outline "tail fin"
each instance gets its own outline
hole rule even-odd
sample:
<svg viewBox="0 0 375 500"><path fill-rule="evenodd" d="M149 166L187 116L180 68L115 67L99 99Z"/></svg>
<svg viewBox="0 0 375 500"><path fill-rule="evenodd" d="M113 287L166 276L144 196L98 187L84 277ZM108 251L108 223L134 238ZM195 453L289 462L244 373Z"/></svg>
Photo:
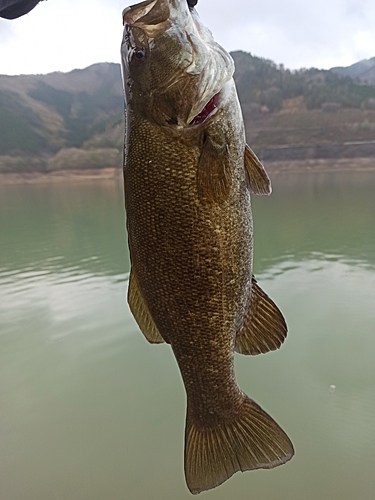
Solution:
<svg viewBox="0 0 375 500"><path fill-rule="evenodd" d="M194 494L216 487L232 476L235 472L251 470L262 468L273 468L283 464L290 460L294 454L293 446L287 435L279 426L262 408L246 396L237 420L231 421L226 421L213 427L196 426L189 415L187 417L185 439L185 475L188 488Z"/></svg>

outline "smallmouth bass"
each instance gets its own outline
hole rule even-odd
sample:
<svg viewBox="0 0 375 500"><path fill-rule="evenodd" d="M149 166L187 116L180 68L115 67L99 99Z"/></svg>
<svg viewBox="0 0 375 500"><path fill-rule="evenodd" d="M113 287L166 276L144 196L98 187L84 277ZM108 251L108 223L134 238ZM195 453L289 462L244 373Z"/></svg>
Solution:
<svg viewBox="0 0 375 500"><path fill-rule="evenodd" d="M131 265L128 295L129 306L141 330L149 342L170 344L180 369L187 396L185 439L185 477L189 490L195 494L218 486L238 471L275 467L289 461L295 452L290 439L272 418L239 388L234 374L234 352L253 355L278 349L285 340L287 329L283 316L275 304L260 288L252 274L253 234L250 193L271 194L270 181L262 165L246 143L242 115L233 79L234 67L232 58L213 38L211 33L201 22L195 9L184 0L147 0L123 10L124 34L121 48L126 109L126 127L124 173L125 198Z"/></svg>

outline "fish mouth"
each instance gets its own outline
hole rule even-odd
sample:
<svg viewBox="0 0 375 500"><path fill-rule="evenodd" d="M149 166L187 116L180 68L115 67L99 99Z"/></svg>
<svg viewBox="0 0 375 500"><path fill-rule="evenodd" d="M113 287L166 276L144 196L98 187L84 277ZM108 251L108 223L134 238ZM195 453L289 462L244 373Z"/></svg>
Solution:
<svg viewBox="0 0 375 500"><path fill-rule="evenodd" d="M122 13L123 19L123 24L128 24L132 25L140 19L148 14L156 4L157 0L153 0L149 1L145 1L135 5L129 6L124 9Z"/></svg>
<svg viewBox="0 0 375 500"><path fill-rule="evenodd" d="M190 121L188 125L191 126L201 125L203 123L208 119L208 117L212 115L218 107L219 102L220 92L216 94L206 103L206 104L202 110Z"/></svg>
<svg viewBox="0 0 375 500"><path fill-rule="evenodd" d="M136 26L140 28L150 37L154 37L165 30L167 27L170 14L170 9L168 1L152 0L147 0L140 3L125 8L122 13L123 21L123 25Z"/></svg>

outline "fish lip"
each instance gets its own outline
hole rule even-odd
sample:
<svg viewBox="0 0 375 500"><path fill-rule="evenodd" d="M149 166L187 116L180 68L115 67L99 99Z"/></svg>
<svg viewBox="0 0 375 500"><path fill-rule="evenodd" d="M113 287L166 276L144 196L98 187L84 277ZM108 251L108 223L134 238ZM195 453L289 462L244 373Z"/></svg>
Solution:
<svg viewBox="0 0 375 500"><path fill-rule="evenodd" d="M132 25L136 23L140 19L146 15L154 7L158 0L146 0L146 1L126 7L122 12L123 25L127 24ZM140 8L144 6L144 9Z"/></svg>
<svg viewBox="0 0 375 500"><path fill-rule="evenodd" d="M140 32L143 32L144 43L152 44L154 39L159 35L166 31L170 27L171 21L171 7L170 0L146 0L144 1L130 6L124 9L122 13L125 29L139 28Z"/></svg>

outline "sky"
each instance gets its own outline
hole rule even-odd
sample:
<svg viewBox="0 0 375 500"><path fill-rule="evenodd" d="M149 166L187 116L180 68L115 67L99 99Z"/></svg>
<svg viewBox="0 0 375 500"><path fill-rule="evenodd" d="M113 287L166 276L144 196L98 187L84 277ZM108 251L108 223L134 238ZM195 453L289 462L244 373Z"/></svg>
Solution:
<svg viewBox="0 0 375 500"><path fill-rule="evenodd" d="M290 69L315 67L327 69L334 66L347 66L357 61L375 56L375 0L198 0L197 9L203 22L211 29L216 40L228 50L243 50L257 56L269 59ZM27 15L14 21L0 20L0 74L28 74L45 73L83 68L98 62L120 62L120 46L122 35L122 10L133 1L107 0L48 0L42 2Z"/></svg>

